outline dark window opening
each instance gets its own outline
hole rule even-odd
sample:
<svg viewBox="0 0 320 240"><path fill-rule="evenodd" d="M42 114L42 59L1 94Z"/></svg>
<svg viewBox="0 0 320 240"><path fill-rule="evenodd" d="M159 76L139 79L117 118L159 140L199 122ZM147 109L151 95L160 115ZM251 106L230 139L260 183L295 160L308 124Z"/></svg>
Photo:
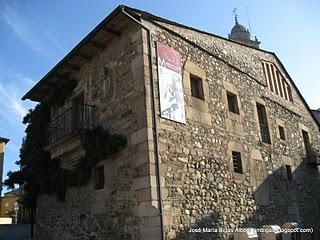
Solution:
<svg viewBox="0 0 320 240"><path fill-rule="evenodd" d="M279 92L281 97L284 97L283 93L283 89L281 80L281 76L280 76L279 72L276 72L278 85L279 87Z"/></svg>
<svg viewBox="0 0 320 240"><path fill-rule="evenodd" d="M270 74L271 70L271 67L268 63L267 66L267 73L270 85L270 89L273 93L274 92L274 88L271 76L271 72Z"/></svg>
<svg viewBox="0 0 320 240"><path fill-rule="evenodd" d="M279 93L277 85L277 81L276 77L275 72L276 71L272 65L271 67L271 71L273 79L274 86L275 92L278 96L279 94Z"/></svg>
<svg viewBox="0 0 320 240"><path fill-rule="evenodd" d="M284 127L280 126L278 126L279 130L280 139L285 140L285 134Z"/></svg>
<svg viewBox="0 0 320 240"><path fill-rule="evenodd" d="M268 65L264 62L262 62L263 66L263 72L266 79L268 86L269 84L269 79L267 77L266 70L267 66L265 65Z"/></svg>
<svg viewBox="0 0 320 240"><path fill-rule="evenodd" d="M241 158L241 154L240 152L232 151L232 155L233 165L234 171L235 173L239 173L241 174L243 173L242 162Z"/></svg>
<svg viewBox="0 0 320 240"><path fill-rule="evenodd" d="M302 131L303 139L306 152L306 157L309 158L311 154L311 148L309 136L308 132L307 132L303 130Z"/></svg>
<svg viewBox="0 0 320 240"><path fill-rule="evenodd" d="M104 172L104 166L100 166L100 167L95 168L94 173L94 180L95 190L96 190L104 188L105 181Z"/></svg>
<svg viewBox="0 0 320 240"><path fill-rule="evenodd" d="M190 79L191 91L191 95L196 98L203 100L204 100L204 95L203 88L202 79L198 77L191 74L190 75Z"/></svg>
<svg viewBox="0 0 320 240"><path fill-rule="evenodd" d="M287 84L284 78L282 78L282 82L284 91L284 97L287 101L289 99L287 91Z"/></svg>
<svg viewBox="0 0 320 240"><path fill-rule="evenodd" d="M229 111L234 113L239 114L239 109L238 104L237 97L236 95L229 92L227 92L227 98Z"/></svg>
<svg viewBox="0 0 320 240"><path fill-rule="evenodd" d="M290 86L288 85L287 87L289 98L290 101L293 102L292 92Z"/></svg>
<svg viewBox="0 0 320 240"><path fill-rule="evenodd" d="M73 130L77 130L77 129L81 128L83 122L84 112L84 97L82 93L81 95L77 97L72 100L72 121L71 126Z"/></svg>
<svg viewBox="0 0 320 240"><path fill-rule="evenodd" d="M258 103L257 104L257 110L259 123L261 135L262 142L271 144L270 138L270 136L267 119L265 106Z"/></svg>
<svg viewBox="0 0 320 240"><path fill-rule="evenodd" d="M285 165L286 169L286 171L287 179L291 181L292 179L292 173L291 166L289 165Z"/></svg>

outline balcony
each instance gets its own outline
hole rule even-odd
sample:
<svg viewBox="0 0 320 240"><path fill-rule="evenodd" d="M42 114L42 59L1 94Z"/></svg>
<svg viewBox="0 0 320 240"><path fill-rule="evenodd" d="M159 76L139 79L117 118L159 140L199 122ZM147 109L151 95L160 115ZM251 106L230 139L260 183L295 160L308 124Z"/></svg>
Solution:
<svg viewBox="0 0 320 240"><path fill-rule="evenodd" d="M84 104L78 104L71 107L58 116L52 119L49 124L48 131L48 139L47 146L52 145L64 140L64 139L78 135L82 131L86 129L93 129L96 125L96 107L92 105Z"/></svg>

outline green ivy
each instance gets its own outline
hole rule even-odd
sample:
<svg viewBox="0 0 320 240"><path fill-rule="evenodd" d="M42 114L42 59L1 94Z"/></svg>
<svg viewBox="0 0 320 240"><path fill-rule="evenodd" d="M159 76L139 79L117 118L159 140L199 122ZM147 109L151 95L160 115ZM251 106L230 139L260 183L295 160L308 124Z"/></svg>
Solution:
<svg viewBox="0 0 320 240"><path fill-rule="evenodd" d="M9 171L8 176L4 183L7 187L13 189L15 184L24 185L24 194L20 202L25 206L35 210L37 198L42 194L56 194L59 200L64 200L66 191L68 187L85 185L91 177L92 170L97 163L105 159L110 159L111 156L121 151L126 145L127 141L124 136L110 133L101 127L83 131L81 137L83 146L85 150L85 157L79 160L78 164L72 169L63 169L60 165L60 159L51 159L49 152L44 150L46 143L46 134L50 119L50 108L54 105L63 105L66 99L71 95L73 90L76 86L76 81L73 80L65 82L55 90L44 102L40 103L24 117L23 122L27 126L25 131L26 135L25 140L20 150L20 159L17 163L21 170L14 172Z"/></svg>
<svg viewBox="0 0 320 240"><path fill-rule="evenodd" d="M92 169L96 166L96 164L105 159L111 159L110 157L119 152L126 146L127 141L125 137L121 135L115 134L111 134L106 130L101 127L97 127L90 130L85 130L83 134L82 140L82 144L85 150L85 157L80 159L76 166L71 170L63 169L59 167L53 175L53 179L55 184L55 193L57 193L58 199L64 201L65 199L65 192L68 187L85 185L91 177L92 173Z"/></svg>

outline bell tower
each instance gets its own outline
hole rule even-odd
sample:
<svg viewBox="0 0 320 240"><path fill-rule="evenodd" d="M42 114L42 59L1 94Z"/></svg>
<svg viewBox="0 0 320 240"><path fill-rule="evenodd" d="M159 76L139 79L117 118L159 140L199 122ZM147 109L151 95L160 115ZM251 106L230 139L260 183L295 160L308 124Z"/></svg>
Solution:
<svg viewBox="0 0 320 240"><path fill-rule="evenodd" d="M233 9L233 13L235 18L235 24L231 30L231 32L228 36L228 39L233 40L240 43L259 49L259 45L260 43L257 38L256 36L255 39L256 40L251 40L251 35L249 29L246 29L243 25L239 24L238 20L238 16L236 12L237 8Z"/></svg>

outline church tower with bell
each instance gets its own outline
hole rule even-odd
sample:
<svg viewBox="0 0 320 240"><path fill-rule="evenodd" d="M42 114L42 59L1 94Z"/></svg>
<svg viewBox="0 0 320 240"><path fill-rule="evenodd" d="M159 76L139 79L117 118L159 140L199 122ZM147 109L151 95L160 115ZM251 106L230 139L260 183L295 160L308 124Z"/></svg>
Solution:
<svg viewBox="0 0 320 240"><path fill-rule="evenodd" d="M236 13L236 9L233 10L233 11L235 18L235 24L232 29L230 34L228 36L229 39L252 47L257 48L259 49L259 45L260 43L257 38L256 36L255 39L256 40L251 40L250 32L248 28L247 30L243 25L239 24L238 19L238 17Z"/></svg>

